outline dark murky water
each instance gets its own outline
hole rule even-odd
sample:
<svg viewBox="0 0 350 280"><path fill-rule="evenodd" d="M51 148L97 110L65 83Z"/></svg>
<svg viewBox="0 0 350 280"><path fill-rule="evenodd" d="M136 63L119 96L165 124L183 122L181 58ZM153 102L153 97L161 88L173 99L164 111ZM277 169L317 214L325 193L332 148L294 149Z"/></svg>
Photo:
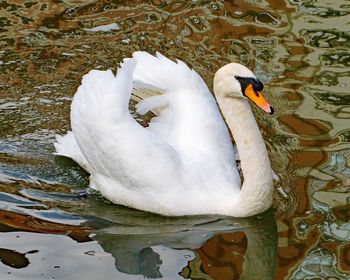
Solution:
<svg viewBox="0 0 350 280"><path fill-rule="evenodd" d="M349 68L350 4L347 0L331 1L312 0L256 1L98 1L27 1L5 0L0 3L0 279L142 279L146 278L189 279L350 279L350 127ZM240 62L252 68L265 83L267 96L277 110L273 117L255 111L269 150L273 168L280 179L275 185L274 210L248 219L213 217L166 218L110 204L98 194L92 193L86 197L80 193L87 187L88 175L70 160L52 156L54 133L64 133L69 127L69 112L71 99L83 75L91 69L115 69L122 58L139 49L151 52L159 51L172 58L181 58L198 71L210 85L216 68L232 60ZM98 31L102 25L109 31Z"/></svg>

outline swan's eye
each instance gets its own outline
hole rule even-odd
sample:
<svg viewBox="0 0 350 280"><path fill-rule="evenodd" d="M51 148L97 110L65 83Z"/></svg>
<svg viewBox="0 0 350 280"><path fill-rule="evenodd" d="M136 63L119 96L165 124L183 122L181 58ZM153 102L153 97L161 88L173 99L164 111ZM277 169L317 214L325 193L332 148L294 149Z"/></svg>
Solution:
<svg viewBox="0 0 350 280"><path fill-rule="evenodd" d="M254 79L252 84L255 91L259 91L258 92L263 90L264 86L262 82L260 80L256 79L256 80Z"/></svg>
<svg viewBox="0 0 350 280"><path fill-rule="evenodd" d="M256 96L259 97L259 91L262 91L263 87L263 85L261 81L253 78L247 77L245 77L235 76L235 80L236 79L239 81L243 95L245 95L245 92L248 86L251 85L254 90Z"/></svg>

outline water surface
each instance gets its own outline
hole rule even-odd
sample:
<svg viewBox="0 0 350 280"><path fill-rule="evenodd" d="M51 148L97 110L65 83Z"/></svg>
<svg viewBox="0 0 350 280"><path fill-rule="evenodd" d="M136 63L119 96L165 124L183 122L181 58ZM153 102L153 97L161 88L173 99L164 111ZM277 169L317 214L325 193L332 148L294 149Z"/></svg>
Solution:
<svg viewBox="0 0 350 280"><path fill-rule="evenodd" d="M26 1L4 0L0 5L0 279L137 279L152 278L175 279L350 279L350 225L349 220L350 152L349 45L350 5L348 1L295 0L275 1L73 1ZM159 51L171 58L181 58L200 73L211 87L215 69L232 60L249 66L265 84L265 93L277 112L272 117L253 109L268 147L273 167L279 179L275 184L274 210L248 219L236 219L215 216L174 218L167 218L114 205L92 191L87 197L82 191L88 186L88 175L70 160L52 156L55 133L64 134L69 127L70 103L83 75L91 69L116 69L121 59L136 50Z"/></svg>

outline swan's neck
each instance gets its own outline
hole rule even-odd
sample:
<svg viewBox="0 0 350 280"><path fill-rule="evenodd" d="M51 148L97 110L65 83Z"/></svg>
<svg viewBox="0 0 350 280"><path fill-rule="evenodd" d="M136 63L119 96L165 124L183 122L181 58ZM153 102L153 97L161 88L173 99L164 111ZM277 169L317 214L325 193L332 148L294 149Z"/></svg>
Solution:
<svg viewBox="0 0 350 280"><path fill-rule="evenodd" d="M231 210L235 216L248 216L256 214L269 208L272 203L272 172L266 148L260 132L249 104L247 100L242 98L233 99L225 96L226 97L218 97L217 100L227 124L232 133L234 139L240 156L244 180L239 197Z"/></svg>

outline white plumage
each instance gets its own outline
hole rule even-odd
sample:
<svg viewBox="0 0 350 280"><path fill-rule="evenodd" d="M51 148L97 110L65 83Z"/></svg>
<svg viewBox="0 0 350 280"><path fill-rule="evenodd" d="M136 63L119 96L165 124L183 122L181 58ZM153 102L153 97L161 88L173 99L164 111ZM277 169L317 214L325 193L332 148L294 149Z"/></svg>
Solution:
<svg viewBox="0 0 350 280"><path fill-rule="evenodd" d="M181 61L174 62L157 53L156 57L144 52L135 52L132 58L125 59L115 77L111 71L103 71L93 70L83 77L82 83L74 97L71 108L71 121L72 131L63 136L58 136L55 145L57 154L70 157L90 173L90 185L100 191L106 198L115 203L139 209L167 215L221 214L235 216L248 216L265 210L271 206L271 179L264 184L263 197L254 198L254 193L248 199L242 197L240 177L237 171L230 135L213 96L200 76ZM138 113L144 114L150 111L160 112L151 121L147 128L142 127L131 115L128 108L129 101L133 88L140 92L144 89L156 90L162 94L145 97L137 106ZM271 172L268 158L262 158L262 176L269 177ZM263 150L262 157L267 157L266 149L258 132L258 148ZM247 104L247 100L241 96L229 102ZM238 91L239 83L232 85L232 92ZM218 95L218 102L222 99L225 107L226 97ZM243 166L245 154L239 150ZM235 122L235 115L226 122ZM240 115L238 125L244 125ZM253 130L258 129L253 118ZM256 205L251 201L260 200ZM252 205L243 205L247 202Z"/></svg>

